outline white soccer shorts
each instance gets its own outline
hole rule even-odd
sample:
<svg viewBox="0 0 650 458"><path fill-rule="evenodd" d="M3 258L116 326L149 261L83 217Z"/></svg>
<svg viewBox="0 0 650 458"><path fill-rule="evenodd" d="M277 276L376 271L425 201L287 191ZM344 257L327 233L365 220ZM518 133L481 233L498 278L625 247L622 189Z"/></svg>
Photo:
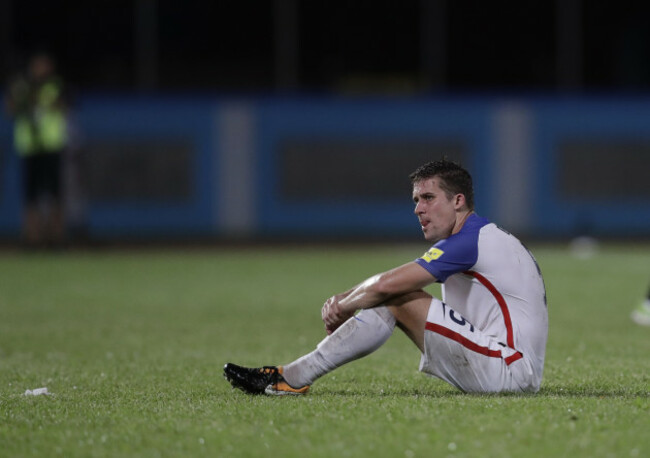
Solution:
<svg viewBox="0 0 650 458"><path fill-rule="evenodd" d="M509 391L514 392L534 392L532 366L525 356L516 350L508 347L493 337L483 333L450 307L438 299L433 298L428 313L424 339L424 352L421 357L420 371L439 378L466 392L484 393Z"/></svg>

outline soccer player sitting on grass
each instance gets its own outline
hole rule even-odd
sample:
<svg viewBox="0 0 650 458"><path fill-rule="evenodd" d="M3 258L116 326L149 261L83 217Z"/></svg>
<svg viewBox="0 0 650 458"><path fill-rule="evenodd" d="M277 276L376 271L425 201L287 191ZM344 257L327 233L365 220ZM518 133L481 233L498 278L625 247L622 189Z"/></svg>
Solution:
<svg viewBox="0 0 650 458"><path fill-rule="evenodd" d="M472 179L467 171L453 161L441 160L423 165L410 175L413 187L414 210L426 240L434 245L424 255L414 261L371 277L349 290L331 297L325 302L321 312L328 336L318 344L314 351L286 365L248 368L229 363L224 366L224 376L233 386L251 394L303 395L317 379L343 365L377 350L391 335L396 325L412 340L421 352L420 370L443 380L466 392L536 392L541 385L548 328L548 320L544 281L534 258L518 239L474 212ZM433 297L422 289L433 282L442 282L442 300Z"/></svg>

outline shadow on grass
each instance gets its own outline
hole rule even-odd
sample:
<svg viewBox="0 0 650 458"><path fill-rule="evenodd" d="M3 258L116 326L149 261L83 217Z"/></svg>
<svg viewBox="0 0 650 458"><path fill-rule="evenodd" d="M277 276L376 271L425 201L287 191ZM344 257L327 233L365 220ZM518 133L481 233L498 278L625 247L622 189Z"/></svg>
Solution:
<svg viewBox="0 0 650 458"><path fill-rule="evenodd" d="M621 398L628 399L639 398L650 399L650 390L636 390L623 387L607 388L584 386L555 386L553 387L542 387L538 393L515 393L511 392L501 393L465 393L452 388L446 389L435 388L429 389L425 387L413 389L384 389L378 390L370 388L346 389L334 389L322 388L313 390L311 396L353 397L374 397L378 398L387 397L393 398L397 397L410 398L442 398L446 399L459 397L468 398L575 398Z"/></svg>
<svg viewBox="0 0 650 458"><path fill-rule="evenodd" d="M582 398L646 398L650 398L650 391L622 386L610 387L597 387L586 385L570 385L566 386L560 386L542 387L537 396L553 397Z"/></svg>

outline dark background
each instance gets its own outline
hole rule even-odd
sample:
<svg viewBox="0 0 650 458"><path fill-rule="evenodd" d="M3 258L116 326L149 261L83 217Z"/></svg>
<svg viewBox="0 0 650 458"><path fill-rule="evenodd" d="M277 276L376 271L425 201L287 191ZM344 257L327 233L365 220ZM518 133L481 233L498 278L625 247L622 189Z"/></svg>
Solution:
<svg viewBox="0 0 650 458"><path fill-rule="evenodd" d="M209 1L187 0L111 0L87 1L1 0L0 5L0 76L5 80L22 67L28 56L36 50L46 50L58 58L60 70L68 82L83 90L170 91L204 90L236 92L272 92L287 91L341 93L431 93L473 91L647 91L650 87L650 7L647 2L566 0L544 1L354 0L267 0Z"/></svg>
<svg viewBox="0 0 650 458"><path fill-rule="evenodd" d="M649 237L650 231L650 185L646 175L650 162L650 3L637 1L535 0L531 1L425 0L99 0L92 1L0 0L0 84L4 89L35 52L48 52L57 59L71 109L65 175L69 220L92 237L270 237L365 236L370 226L374 235L415 236L408 192L407 174L424 161L447 155L472 169L481 213L519 234L541 237L589 235ZM10 116L0 114L0 237L18 238L21 223L20 162L13 152Z"/></svg>

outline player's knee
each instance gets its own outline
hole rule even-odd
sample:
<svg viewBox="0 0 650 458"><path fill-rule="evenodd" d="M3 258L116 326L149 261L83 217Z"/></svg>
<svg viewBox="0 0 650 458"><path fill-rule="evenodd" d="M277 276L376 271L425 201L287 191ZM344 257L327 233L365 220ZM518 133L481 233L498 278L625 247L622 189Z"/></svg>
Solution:
<svg viewBox="0 0 650 458"><path fill-rule="evenodd" d="M358 315L362 317L370 314L374 314L378 316L392 331L396 323L396 319L393 313L385 306L380 306L370 309L362 310Z"/></svg>

